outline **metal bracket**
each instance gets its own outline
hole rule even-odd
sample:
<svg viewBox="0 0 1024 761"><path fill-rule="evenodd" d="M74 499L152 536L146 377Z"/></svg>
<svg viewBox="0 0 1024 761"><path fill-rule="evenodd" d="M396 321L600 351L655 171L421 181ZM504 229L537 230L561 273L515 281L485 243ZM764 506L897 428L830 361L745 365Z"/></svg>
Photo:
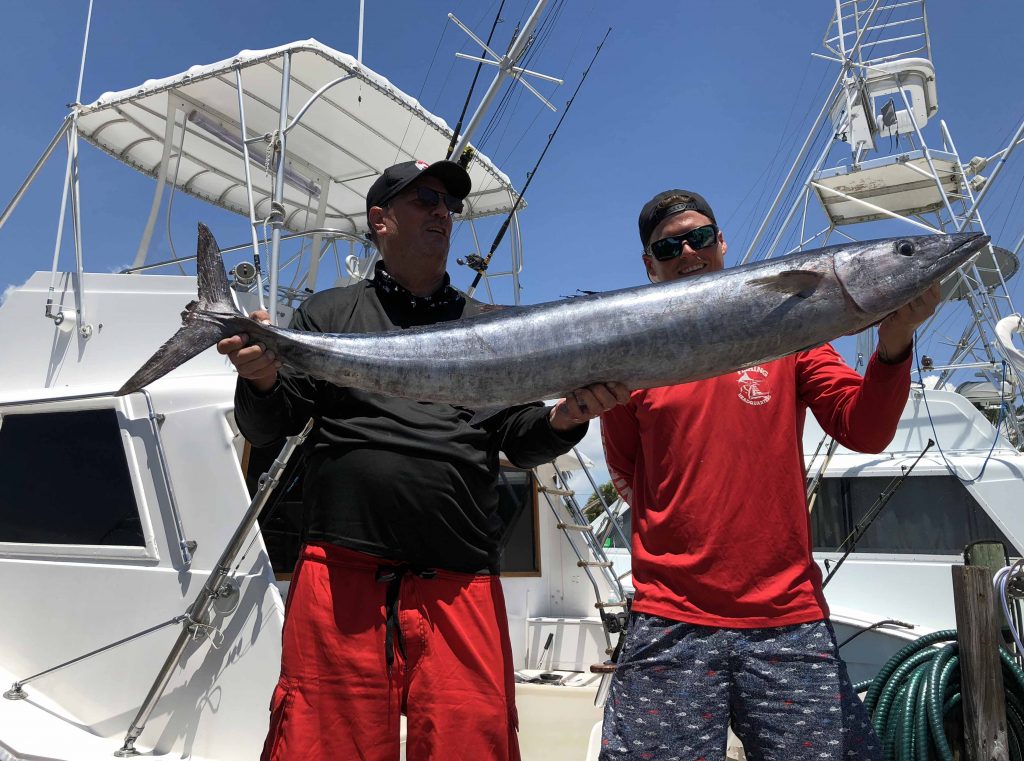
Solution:
<svg viewBox="0 0 1024 761"><path fill-rule="evenodd" d="M126 758L139 756L140 752L134 748L134 740L130 741L132 742L126 741L122 748L119 749L113 753L114 756L120 758Z"/></svg>
<svg viewBox="0 0 1024 761"><path fill-rule="evenodd" d="M240 590L238 582L230 578L225 580L217 590L217 595L212 604L213 609L220 615L228 615L234 612L240 601Z"/></svg>
<svg viewBox="0 0 1024 761"><path fill-rule="evenodd" d="M210 601L209 605L199 619L191 620L186 627L190 634L193 641L197 641L208 638L219 631L213 624L217 617L229 615L235 611L240 601L240 590L237 582L229 578L223 581ZM214 640L216 646L218 640Z"/></svg>

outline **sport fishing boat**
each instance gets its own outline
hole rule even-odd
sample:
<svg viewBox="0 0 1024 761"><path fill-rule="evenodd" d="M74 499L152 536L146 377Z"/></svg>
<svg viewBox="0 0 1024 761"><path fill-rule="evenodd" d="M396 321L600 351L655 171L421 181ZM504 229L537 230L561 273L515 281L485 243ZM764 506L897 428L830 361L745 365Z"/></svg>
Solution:
<svg viewBox="0 0 1024 761"><path fill-rule="evenodd" d="M1022 373L1018 312L1007 284L1017 273L1024 236L1014 242L997 239L971 265L942 283L942 303L935 317L919 329L910 396L893 442L880 454L860 454L833 443L809 414L803 437L815 555L827 582L825 590L837 636L854 681L869 679L904 644L937 630L956 628L950 568L964 562L964 549L976 542L995 541L1005 548L1004 562L1024 555L1024 438L1021 434ZM823 57L838 64L833 86L742 261L746 262L850 240L940 232L987 231L982 211L1024 136L1024 123L1009 123L1010 140L978 157L961 157L939 106L939 80L934 65L924 2L838 1L824 37ZM628 588L628 552L600 517L594 526ZM857 338L854 354L861 369L874 348L873 335L868 331ZM629 506L616 506L620 526L629 526Z"/></svg>
<svg viewBox="0 0 1024 761"><path fill-rule="evenodd" d="M352 283L371 273L376 254L365 237L364 193L383 168L402 160L453 154L463 160L474 184L461 222L478 242L477 226L509 215L509 235L490 268L480 267L479 296L518 303L521 248L515 212L521 198L507 176L438 117L356 59L311 39L265 50L251 50L75 105L0 218L2 227L50 155L67 146L65 184L57 235L59 251L69 207L76 268L38 272L7 293L0 308L0 353L17 359L0 376L0 607L0 760L134 757L246 760L258 757L269 720L268 703L279 669L283 602L298 548L294 440L280 453L251 449L233 421L234 370L210 351L138 393L116 398L114 392L178 326L181 307L196 297L196 278L184 273L192 256L154 261L151 244L156 223L175 200L199 199L215 214L233 213L246 219L252 234L225 250L233 291L243 312L264 306L282 322L307 294L325 285ZM564 477L587 460L572 453L537 471L503 468L501 501L511 526L502 562L517 678L523 759L584 758L601 714L595 700L600 680L588 667L606 659L610 641L599 613L622 605L622 592L584 523L564 509L575 503ZM81 248L78 149L83 141L156 180L151 210L132 266L115 273L87 271ZM575 526L575 544L566 543L559 527ZM521 55L513 44L503 65Z"/></svg>
<svg viewBox="0 0 1024 761"><path fill-rule="evenodd" d="M1017 272L1022 239L1014 243L997 239L967 267L942 283L942 303L935 317L919 329L910 397L893 442L879 455L857 454L829 442L811 417L802 443L807 458L815 556L823 570L834 625L854 681L871 678L890 655L906 643L932 631L955 628L951 567L964 561L964 550L978 541L1000 541L1009 557L1024 555L1024 460L1019 412L1024 381L1014 343L1019 321L1008 283ZM751 244L747 257L780 255L788 246L813 247L831 241L926 232L988 231L982 213L1024 133L1024 122L1012 123L1010 141L972 159L959 155L951 126L942 119L924 1L907 3L840 2L824 39L825 55L842 64L832 93L793 168L807 161L791 186L781 190ZM857 361L866 360L872 344L870 332L859 339ZM778 230L767 247L759 246L769 228Z"/></svg>
<svg viewBox="0 0 1024 761"><path fill-rule="evenodd" d="M68 149L58 248L69 206L76 268L37 272L0 304L0 350L9 358L0 381L0 611L0 759L106 759L112 755L227 760L257 758L269 717L267 705L278 671L283 603L299 537L292 460L275 467L273 455L247 447L232 418L234 373L220 356L207 352L140 393L114 398L113 393L178 326L181 307L196 296L188 255L155 262L151 249L157 223L174 203L198 198L212 214L241 215L252 231L225 248L233 290L243 311L266 305L280 322L308 292L361 279L371 272L375 254L363 236L363 195L380 169L398 160L445 154L454 141L448 124L350 55L307 41L238 55L76 105L0 219L4 224L40 168L63 142ZM826 589L841 642L855 679L869 676L904 641L953 624L949 571L967 541L1001 537L1017 556L1024 542L1017 404L1019 374L1003 369L993 327L1014 311L1003 295L1020 251L997 243L990 258L949 286L943 312L970 311L949 366L924 361L895 442L883 454L870 456L830 448L811 420L803 444L815 489L816 556L824 568L839 561L835 548L895 477L914 468ZM802 178L796 167L762 229L789 229L757 250L760 257L813 247L862 231L870 238L902 231L982 229L983 161L962 161L937 115L923 2L838 2L826 42L830 56L855 63L851 76L840 77L810 135L842 135ZM535 472L503 469L502 505L513 521L503 560L524 760L597 759L603 676L589 668L608 659L629 575L622 516L595 531L582 516L565 473L588 474L578 453ZM152 207L132 266L119 273L88 272L80 252L78 151L81 140L156 180ZM484 226L513 211L520 194L488 157L473 152L467 166L474 183L464 224ZM515 214L499 270L481 269L481 294L518 304L522 253ZM1001 167L1019 140L1020 132L990 163ZM908 144L887 154L881 149L897 131ZM269 495L259 482L265 471L279 484ZM258 527L248 520L265 499L269 503ZM907 40L880 53L889 36ZM930 438L939 443L914 464Z"/></svg>

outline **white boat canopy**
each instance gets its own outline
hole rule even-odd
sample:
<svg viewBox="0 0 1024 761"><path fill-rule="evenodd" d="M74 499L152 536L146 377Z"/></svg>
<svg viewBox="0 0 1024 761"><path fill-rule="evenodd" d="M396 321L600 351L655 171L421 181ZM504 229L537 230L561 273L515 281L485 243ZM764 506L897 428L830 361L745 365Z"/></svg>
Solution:
<svg viewBox="0 0 1024 761"><path fill-rule="evenodd" d="M234 57L122 91L104 93L96 102L79 107L78 134L117 159L158 180L162 174L180 190L246 217L250 216L241 139L242 117L246 128L256 221L270 217L275 174L265 169L268 138L278 130L284 65L289 63L288 124L299 114L302 120L286 132L284 200L284 227L296 233L329 227L358 237L366 231L365 194L375 177L389 165L414 158L432 162L444 158L453 132L448 125L383 78L351 57L311 39L261 51L243 50ZM486 156L475 154L468 167L474 186L463 216L469 219L510 212L516 196L509 180ZM307 101L320 89L343 77L307 107ZM240 114L239 76L245 113Z"/></svg>

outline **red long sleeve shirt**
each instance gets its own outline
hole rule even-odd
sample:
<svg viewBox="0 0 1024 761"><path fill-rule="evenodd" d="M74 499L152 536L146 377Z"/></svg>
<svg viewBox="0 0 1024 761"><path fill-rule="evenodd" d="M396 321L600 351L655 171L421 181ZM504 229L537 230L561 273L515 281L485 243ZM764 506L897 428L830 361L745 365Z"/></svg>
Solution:
<svg viewBox="0 0 1024 761"><path fill-rule="evenodd" d="M812 557L810 521L806 505L802 434L806 411L809 407L824 429L849 449L878 453L892 440L909 392L909 360L889 366L872 357L862 379L829 345L704 381L632 392L631 401L602 415L602 431L607 463L615 486L632 508L632 561L636 611L705 626L743 628L791 625L826 618L829 612L821 590L821 574Z"/></svg>

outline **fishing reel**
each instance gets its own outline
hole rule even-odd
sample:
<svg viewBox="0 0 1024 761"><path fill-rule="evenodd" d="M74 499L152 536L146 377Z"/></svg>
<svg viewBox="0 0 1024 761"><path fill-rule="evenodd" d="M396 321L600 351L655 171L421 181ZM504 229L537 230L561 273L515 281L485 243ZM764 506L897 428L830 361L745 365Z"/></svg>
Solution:
<svg viewBox="0 0 1024 761"><path fill-rule="evenodd" d="M634 597L634 593L627 593L625 597L625 606L620 612L610 612L603 609L600 610L600 616L603 624L606 630L609 634L624 634L628 627L628 623Z"/></svg>
<svg viewBox="0 0 1024 761"><path fill-rule="evenodd" d="M234 279L232 285L238 290L247 290L256 282L257 276L256 268L252 263L246 262L241 262L234 267L229 273Z"/></svg>
<svg viewBox="0 0 1024 761"><path fill-rule="evenodd" d="M616 613L601 611L601 618L605 628L610 634L616 634L626 631L628 622L628 612L624 611Z"/></svg>
<svg viewBox="0 0 1024 761"><path fill-rule="evenodd" d="M460 265L468 266L476 272L481 273L487 270L487 260L479 255L474 253L457 259L457 263Z"/></svg>

